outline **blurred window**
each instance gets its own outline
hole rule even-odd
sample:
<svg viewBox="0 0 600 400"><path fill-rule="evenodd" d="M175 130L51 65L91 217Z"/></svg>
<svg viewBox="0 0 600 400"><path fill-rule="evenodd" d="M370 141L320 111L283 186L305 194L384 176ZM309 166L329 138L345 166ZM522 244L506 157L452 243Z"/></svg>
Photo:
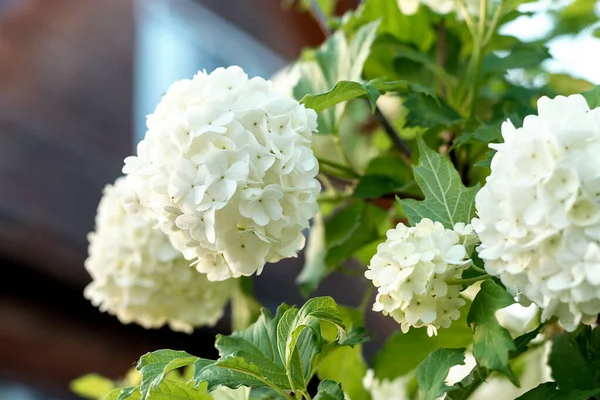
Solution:
<svg viewBox="0 0 600 400"><path fill-rule="evenodd" d="M156 105L171 83L178 79L191 78L197 71L205 69L209 72L220 66L240 65L250 76L260 75L267 78L285 65L284 60L249 35L193 0L138 0L136 4L136 49L135 60L134 125L136 141L142 140L145 130L145 116L153 112Z"/></svg>

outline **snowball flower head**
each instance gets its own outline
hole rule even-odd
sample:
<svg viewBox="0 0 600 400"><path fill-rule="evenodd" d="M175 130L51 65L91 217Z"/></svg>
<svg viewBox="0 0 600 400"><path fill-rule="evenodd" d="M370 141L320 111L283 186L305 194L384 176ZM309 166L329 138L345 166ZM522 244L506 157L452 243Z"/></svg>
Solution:
<svg viewBox="0 0 600 400"><path fill-rule="evenodd" d="M194 260L198 270L207 274L210 281L260 273L266 263L294 256L304 247L305 239L302 233L318 210L316 198L321 186L315 178L318 171L318 163L311 150L311 136L318 126L316 113L288 97L272 90L270 82L258 77L249 79L240 67L217 68L210 74L200 72L193 79L176 82L170 87L153 114L148 117L146 138L138 145L137 156L126 158L124 169L130 189L127 206L130 210L143 212L150 220L155 220L187 259Z"/></svg>
<svg viewBox="0 0 600 400"><path fill-rule="evenodd" d="M590 110L583 96L574 95L567 97L559 96L553 99L542 97L538 102L538 115L526 116L522 128L517 129L508 121L501 126L504 143L489 145L498 152L492 158L490 175L476 197L477 218L471 222L481 241L478 250L488 272L500 278L507 288L526 303L530 301L543 309L542 321L556 315L564 327L571 332L581 322L593 322L600 311L600 157L600 109Z"/></svg>
<svg viewBox="0 0 600 400"><path fill-rule="evenodd" d="M95 306L116 316L124 323L134 322L146 328L157 328L167 324L175 331L191 332L195 327L215 324L221 317L231 294L235 287L235 280L220 282L209 282L205 275L197 272L171 244L168 237L141 216L127 213L121 203L122 197L127 191L125 179L120 177L113 185L107 185L98 208L95 231L89 234L89 256L84 263L93 280L86 288L84 294Z"/></svg>
<svg viewBox="0 0 600 400"><path fill-rule="evenodd" d="M401 223L386 233L387 240L378 246L377 253L372 259L365 274L379 290L372 310L382 312L386 315L390 315L401 324L402 332L407 332L409 328L427 326L429 336L436 334L439 327L448 328L452 321L458 319L460 315L459 308L467 303L460 297L461 286L449 283L450 280L460 279L463 271L471 265L469 255L476 240L470 225L458 224L452 229L447 229L440 223L424 219L414 227L408 227Z"/></svg>

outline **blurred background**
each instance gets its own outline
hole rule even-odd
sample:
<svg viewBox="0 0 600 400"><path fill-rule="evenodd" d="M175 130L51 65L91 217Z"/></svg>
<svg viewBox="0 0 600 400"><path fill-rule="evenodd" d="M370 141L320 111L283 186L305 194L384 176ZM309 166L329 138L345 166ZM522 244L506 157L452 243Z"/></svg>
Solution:
<svg viewBox="0 0 600 400"><path fill-rule="evenodd" d="M299 56L303 46L316 46L324 39L315 21L290 1L264 0L0 0L0 400L74 399L67 389L70 380L90 371L118 379L143 353L160 348L184 349L198 356L213 356L214 332L229 330L227 317L215 329L200 330L191 335L122 325L113 317L101 313L83 298L82 291L90 279L83 266L87 248L86 233L93 229L95 211L103 186L120 175L123 158L132 153L145 131L145 115L150 114L166 89L174 80L190 77L199 69L210 71L219 66L240 65L250 74L268 77ZM545 67L554 72L568 72L598 85L600 81L600 42L591 29L576 34L558 35L549 46L555 59ZM262 303L271 308L282 302L303 303L293 282L303 262L301 257L276 268L268 268L254 286ZM526 5L532 14L513 23L507 33L534 41L553 29L552 7L569 2L542 1ZM349 276L331 275L316 294L333 294L340 303L358 305L364 289L360 281ZM382 338L395 328L394 320L372 317L367 326ZM336 15L356 6L357 0L339 0L335 6ZM598 5L595 0L587 1L587 15L597 19ZM368 344L365 351L372 353L377 344Z"/></svg>

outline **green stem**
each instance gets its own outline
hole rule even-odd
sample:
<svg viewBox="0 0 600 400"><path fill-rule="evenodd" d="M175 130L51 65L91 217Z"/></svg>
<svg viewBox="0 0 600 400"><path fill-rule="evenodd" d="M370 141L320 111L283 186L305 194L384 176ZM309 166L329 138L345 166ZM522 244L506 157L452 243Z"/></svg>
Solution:
<svg viewBox="0 0 600 400"><path fill-rule="evenodd" d="M450 279L445 282L449 285L459 285L468 284L484 280L492 276L488 275L490 274L486 274L477 277L464 279Z"/></svg>
<svg viewBox="0 0 600 400"><path fill-rule="evenodd" d="M358 173L351 168L336 162L320 158L317 158L317 159L319 163L330 167L342 172L344 172L349 175L355 178L359 178L360 176Z"/></svg>
<svg viewBox="0 0 600 400"><path fill-rule="evenodd" d="M478 34L477 38L478 38L473 56L474 60L474 68L472 88L469 96L467 99L467 104L469 104L469 112L468 117L470 118L474 116L477 102L475 101L479 90L480 77L481 73L482 55L485 46L482 39L486 36L487 8L488 0L480 0L480 9Z"/></svg>
<svg viewBox="0 0 600 400"><path fill-rule="evenodd" d="M484 42L480 39L484 38L487 19L487 10L488 0L480 0L479 18L478 25L478 36L480 40L480 45Z"/></svg>
<svg viewBox="0 0 600 400"><path fill-rule="evenodd" d="M465 5L464 0L457 0L457 3L462 14L464 18L468 28L471 33L471 34L474 39L477 35L477 33L476 28L473 20Z"/></svg>
<svg viewBox="0 0 600 400"><path fill-rule="evenodd" d="M312 399L309 393L308 394L308 390L304 391L301 392L304 397L306 397L307 400L312 400Z"/></svg>
<svg viewBox="0 0 600 400"><path fill-rule="evenodd" d="M481 273L486 274L487 274L487 271L486 270L479 267L474 264L473 265L472 263L471 268L474 270Z"/></svg>
<svg viewBox="0 0 600 400"><path fill-rule="evenodd" d="M291 373L290 363L288 362L286 365L286 373L291 390L292 394L296 392ZM298 391L298 393L301 393L301 391ZM300 395L300 398L302 398L302 395Z"/></svg>
<svg viewBox="0 0 600 400"><path fill-rule="evenodd" d="M482 47L484 47L485 48L491 39L495 31L497 25L502 14L503 6L503 0L500 0L498 5L495 11L487 31L482 42Z"/></svg>

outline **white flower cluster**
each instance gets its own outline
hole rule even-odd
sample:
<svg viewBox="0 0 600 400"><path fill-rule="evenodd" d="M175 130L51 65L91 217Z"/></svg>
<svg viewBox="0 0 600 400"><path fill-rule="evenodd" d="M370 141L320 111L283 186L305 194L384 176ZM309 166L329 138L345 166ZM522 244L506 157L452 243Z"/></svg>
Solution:
<svg viewBox="0 0 600 400"><path fill-rule="evenodd" d="M428 7L436 13L444 15L454 12L457 13L457 16L462 19L463 15L457 0L397 0L398 5L403 14L408 15L414 15L418 10L420 3ZM470 15L478 15L480 4L480 0L464 0L465 7Z"/></svg>
<svg viewBox="0 0 600 400"><path fill-rule="evenodd" d="M363 386L370 394L372 400L406 400L410 399L408 391L408 386L413 376L411 373L397 378L393 380L376 379L373 369L369 369L362 380Z"/></svg>
<svg viewBox="0 0 600 400"><path fill-rule="evenodd" d="M462 286L447 283L451 280L460 279L463 271L471 265L469 254L476 240L470 225L456 224L453 230L444 228L441 223L423 219L414 227L408 227L401 223L386 233L387 240L378 246L377 253L372 259L365 274L379 290L373 309L390 315L401 324L402 332L407 332L409 328L427 326L427 331L430 336L436 334L439 327L449 327L452 321L458 319L460 315L459 308L467 303L459 296Z"/></svg>
<svg viewBox="0 0 600 400"><path fill-rule="evenodd" d="M123 194L127 192L125 178L119 178L114 185L107 185L98 208L95 231L89 234L89 255L84 265L94 280L86 288L84 294L95 306L117 316L122 323L136 322L146 328L158 328L168 323L172 330L190 332L196 327L215 324L221 317L225 306L235 287L235 279L224 282L211 282L203 275L194 270L178 251L171 245L167 236L139 215L129 214L121 204Z"/></svg>
<svg viewBox="0 0 600 400"><path fill-rule="evenodd" d="M208 274L210 281L261 273L265 263L295 256L306 240L302 233L318 210L316 198L321 186L315 178L318 171L318 163L311 149L311 136L318 126L316 113L293 100L272 90L270 82L258 77L249 79L240 67L217 68L212 74L198 73L193 79L176 82L170 87L153 114L148 117L146 138L139 144L137 155L126 159L123 171L132 190L128 202L128 209L141 210L152 220L158 221L162 229L188 260L195 260L198 271Z"/></svg>
<svg viewBox="0 0 600 400"><path fill-rule="evenodd" d="M476 197L477 218L471 222L482 243L478 250L490 274L498 276L510 291L518 295L526 302L531 301L543 309L542 321L556 315L564 327L571 331L581 322L592 322L600 312L600 156L600 107L591 111L582 95L574 95L569 97L541 98L538 102L538 115L526 116L522 128L517 129L508 121L501 126L504 143L489 145L498 151L492 159L490 176Z"/></svg>

